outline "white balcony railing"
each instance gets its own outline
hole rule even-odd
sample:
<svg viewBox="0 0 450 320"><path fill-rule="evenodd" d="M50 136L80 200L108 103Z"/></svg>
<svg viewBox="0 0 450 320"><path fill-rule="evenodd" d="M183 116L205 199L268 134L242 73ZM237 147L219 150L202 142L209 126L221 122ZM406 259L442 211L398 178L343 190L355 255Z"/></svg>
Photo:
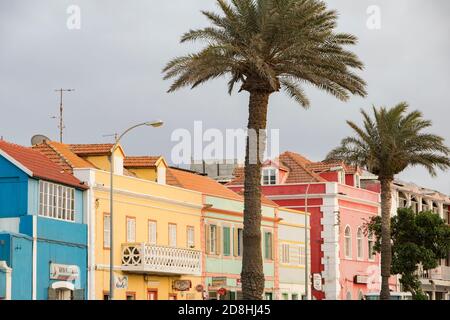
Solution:
<svg viewBox="0 0 450 320"><path fill-rule="evenodd" d="M151 245L146 243L136 243L132 244L122 244L122 269L127 272L149 274L201 275L201 251L197 250L172 247Z"/></svg>
<svg viewBox="0 0 450 320"><path fill-rule="evenodd" d="M440 266L436 268L429 270L424 270L420 268L419 267L418 273L419 277L423 279L437 280L441 280L450 281L450 267L446 266Z"/></svg>

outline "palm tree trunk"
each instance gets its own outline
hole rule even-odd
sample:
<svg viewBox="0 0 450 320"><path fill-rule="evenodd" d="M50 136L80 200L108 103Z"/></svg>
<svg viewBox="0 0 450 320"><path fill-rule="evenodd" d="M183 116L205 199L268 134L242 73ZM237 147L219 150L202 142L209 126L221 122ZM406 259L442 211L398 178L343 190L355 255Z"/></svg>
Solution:
<svg viewBox="0 0 450 320"><path fill-rule="evenodd" d="M249 134L247 138L245 167L244 202L243 256L241 276L243 296L243 300L261 300L263 296L265 284L265 279L263 271L263 263L261 243L261 159L265 149L266 141L266 136L265 132L267 120L267 112L270 93L265 91L255 90L257 91L250 91L249 114L248 124Z"/></svg>
<svg viewBox="0 0 450 320"><path fill-rule="evenodd" d="M391 243L391 231L390 227L391 217L391 204L392 196L391 185L394 178L388 177L390 178L380 178L381 188L381 271L382 281L380 297L381 300L389 300L390 298L389 279L391 275L391 262L392 258Z"/></svg>

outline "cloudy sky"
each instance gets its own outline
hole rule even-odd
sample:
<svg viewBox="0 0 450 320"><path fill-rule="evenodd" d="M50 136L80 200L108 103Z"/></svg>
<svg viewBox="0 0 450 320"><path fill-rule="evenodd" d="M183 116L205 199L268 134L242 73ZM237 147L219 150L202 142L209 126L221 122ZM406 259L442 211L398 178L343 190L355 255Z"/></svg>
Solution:
<svg viewBox="0 0 450 320"><path fill-rule="evenodd" d="M161 69L169 59L195 49L195 45L179 45L179 36L190 28L205 26L207 22L200 13L201 9L215 9L214 0L135 0L131 1L109 0L66 1L62 0L1 0L0 5L0 135L12 142L28 145L32 135L42 133L56 140L58 136L57 121L51 118L58 113L58 97L53 90L57 88L76 88L75 92L67 95L65 102L65 143L92 143L111 142L111 138L103 135L118 132L139 121L158 118L165 120L166 126L160 129L141 129L129 135L122 143L129 154L162 154L169 158L174 144L170 139L171 133L178 128L193 130L194 120L202 120L204 128L242 128L246 126L248 94L244 93L229 96L226 91L226 81L219 80L192 91L188 89L172 94L166 94L169 83L162 80ZM328 0L329 6L340 12L339 29L357 35L361 41L354 49L365 63L366 69L361 74L368 83L368 98L354 98L345 104L314 89L306 89L312 101L311 110L304 110L281 94L274 95L270 102L269 128L280 128L280 148L301 153L314 160L320 160L350 132L344 121L349 119L359 121L359 108L369 108L373 104L390 106L404 100L408 101L413 109L420 109L434 124L432 131L443 136L450 143L448 92L450 88L450 20L450 0ZM438 178L430 178L423 169L413 168L401 175L402 179L450 193L450 173L440 173ZM67 28L67 8L71 5L78 5L81 11L81 28L73 31ZM373 4L381 9L381 29L367 28L368 9Z"/></svg>

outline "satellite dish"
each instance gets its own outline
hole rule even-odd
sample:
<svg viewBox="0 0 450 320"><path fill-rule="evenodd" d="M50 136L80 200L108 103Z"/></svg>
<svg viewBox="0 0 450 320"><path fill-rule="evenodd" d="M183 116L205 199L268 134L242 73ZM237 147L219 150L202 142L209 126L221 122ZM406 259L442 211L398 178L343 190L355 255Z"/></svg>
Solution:
<svg viewBox="0 0 450 320"><path fill-rule="evenodd" d="M38 134L39 135L34 135L31 139L31 144L32 146L41 144L42 143L45 141L50 141L50 139L44 135Z"/></svg>

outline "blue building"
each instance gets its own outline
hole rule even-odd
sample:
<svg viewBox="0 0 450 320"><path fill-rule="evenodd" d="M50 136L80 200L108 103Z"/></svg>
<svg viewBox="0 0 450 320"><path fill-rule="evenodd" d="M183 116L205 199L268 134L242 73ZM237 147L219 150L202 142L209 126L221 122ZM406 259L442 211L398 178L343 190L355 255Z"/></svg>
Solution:
<svg viewBox="0 0 450 320"><path fill-rule="evenodd" d="M0 299L7 297L9 289L11 299L16 300L65 300L69 299L80 300L87 299L87 228L84 210L84 192L88 188L61 166L57 165L43 154L31 148L16 145L0 140L0 268L0 293ZM10 289L7 288L7 268L10 272Z"/></svg>

